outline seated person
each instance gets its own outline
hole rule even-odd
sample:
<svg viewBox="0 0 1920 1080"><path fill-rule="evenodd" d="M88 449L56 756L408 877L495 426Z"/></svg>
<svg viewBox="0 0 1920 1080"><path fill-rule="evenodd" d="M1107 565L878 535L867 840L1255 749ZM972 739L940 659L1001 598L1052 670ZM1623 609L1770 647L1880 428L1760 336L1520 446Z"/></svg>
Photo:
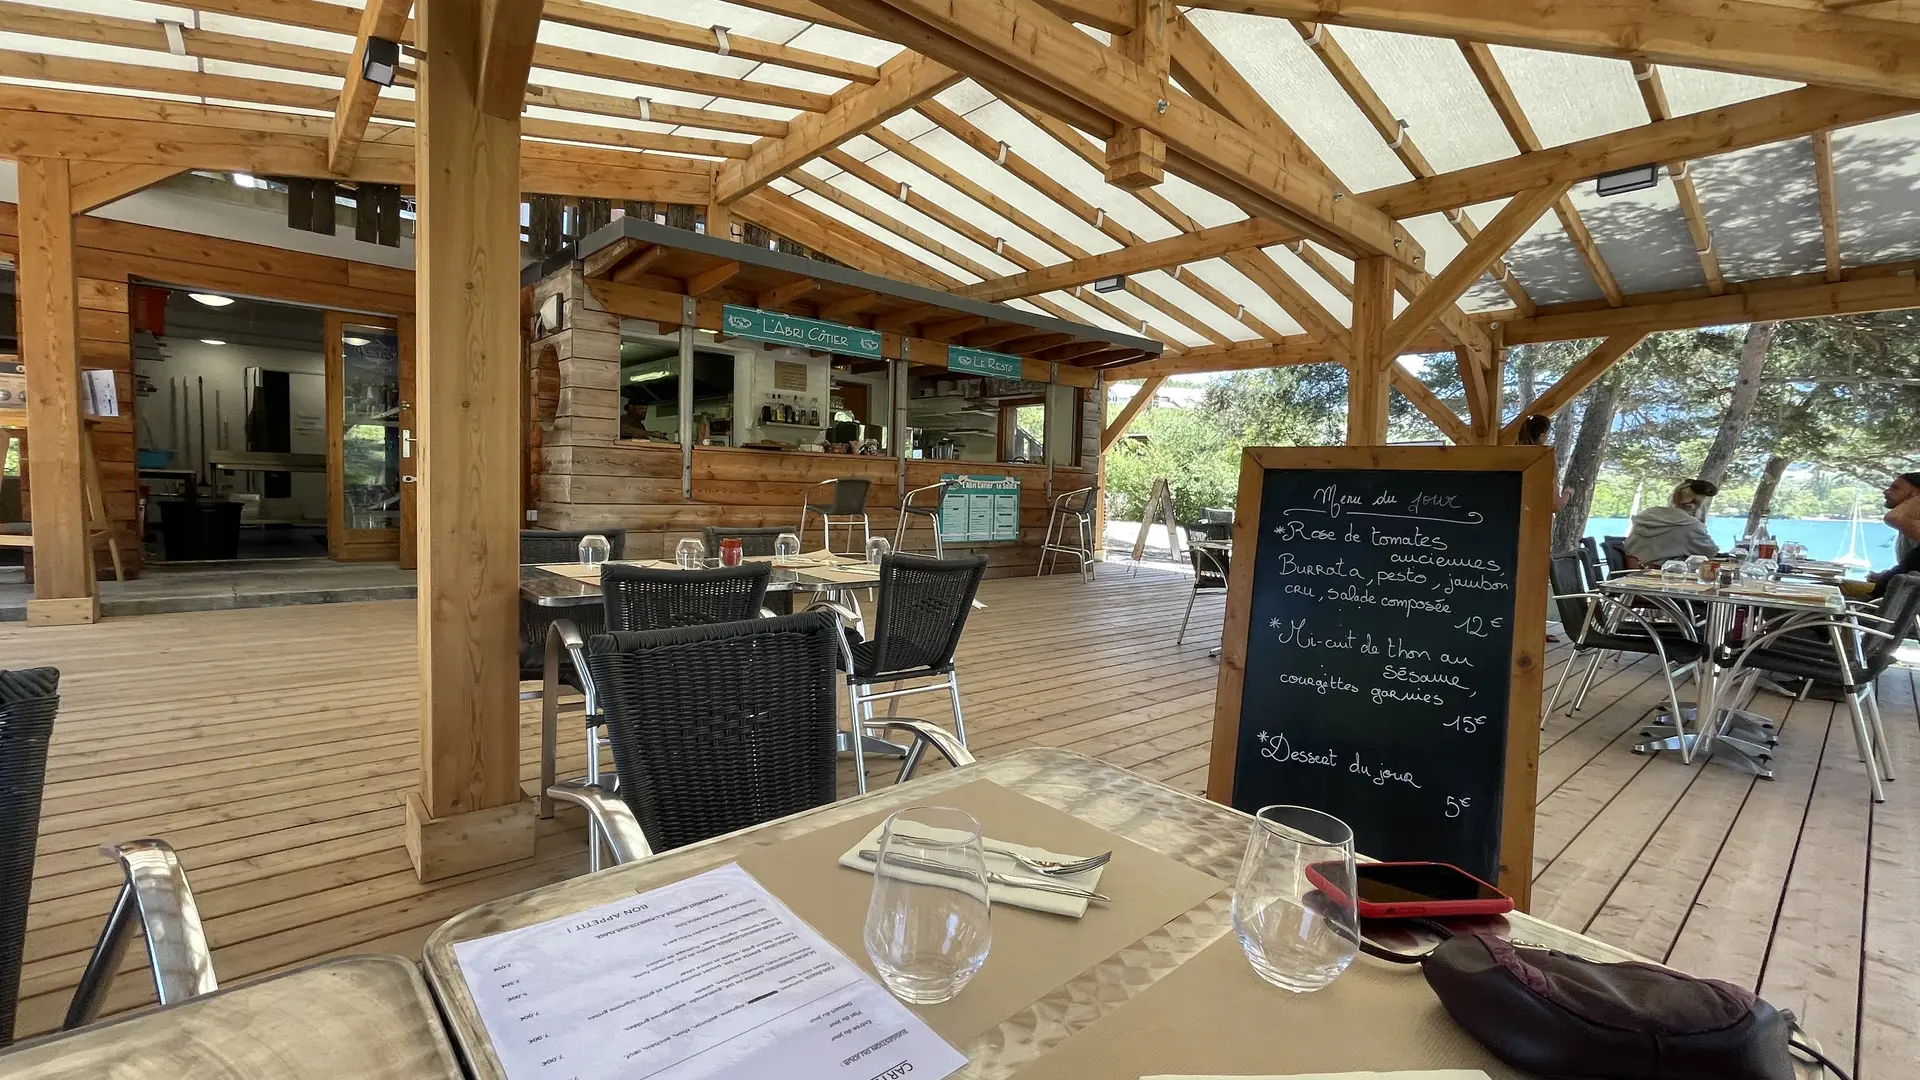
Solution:
<svg viewBox="0 0 1920 1080"><path fill-rule="evenodd" d="M1888 582L1895 574L1920 572L1920 472L1902 473L1883 492L1884 503L1888 509L1883 521L1895 530L1895 566L1868 576L1872 587L1871 596L1876 599L1884 594Z"/></svg>
<svg viewBox="0 0 1920 1080"><path fill-rule="evenodd" d="M640 401L628 400L621 419L620 438L624 440L648 440L656 437L645 426L647 406Z"/></svg>
<svg viewBox="0 0 1920 1080"><path fill-rule="evenodd" d="M1625 548L1630 567L1657 567L1667 560L1694 555L1714 555L1718 549L1701 518L1708 500L1718 493L1717 486L1699 479L1690 479L1675 487L1668 505L1649 508L1632 517Z"/></svg>

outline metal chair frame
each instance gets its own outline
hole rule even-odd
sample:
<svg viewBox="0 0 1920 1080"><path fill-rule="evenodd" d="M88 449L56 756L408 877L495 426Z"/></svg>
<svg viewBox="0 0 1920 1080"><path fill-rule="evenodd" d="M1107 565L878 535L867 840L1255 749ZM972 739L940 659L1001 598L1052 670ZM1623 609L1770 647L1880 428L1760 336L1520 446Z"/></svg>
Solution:
<svg viewBox="0 0 1920 1080"><path fill-rule="evenodd" d="M1094 578L1094 548L1092 532L1094 486L1089 486L1058 494L1053 500L1036 576L1046 575L1048 555L1053 555L1056 567L1060 555L1069 555L1078 559L1082 579L1091 582ZM1070 519L1075 524L1078 546L1066 545L1065 527ZM1077 506L1069 500L1078 500Z"/></svg>
<svg viewBox="0 0 1920 1080"><path fill-rule="evenodd" d="M939 526L939 516L946 491L955 482L948 480L941 480L934 483L909 490L901 498L898 521L893 542L893 551L904 551L903 545L910 516L923 516L929 518L932 525L933 541L933 554L935 558L944 558L943 542ZM914 504L915 497L929 491L937 492L931 506Z"/></svg>
<svg viewBox="0 0 1920 1080"><path fill-rule="evenodd" d="M1664 643L1652 624L1638 612L1615 597L1598 592L1553 595L1552 600L1588 600L1587 614L1574 641L1576 649L1563 666L1561 675L1547 706L1542 712L1542 727L1550 714L1578 652L1578 643L1593 625L1596 615L1603 611L1616 622L1629 619L1639 624L1653 648L1666 683L1668 698L1677 731L1683 736L1689 734L1686 730L1686 717L1679 701L1675 667L1668 657ZM1690 742L1683 739L1680 750L1683 762L1690 763L1694 752ZM1588 678L1589 684L1603 649L1595 647L1593 664L1589 666ZM1678 674L1692 669L1692 662L1680 666ZM1579 698L1570 711L1577 711Z"/></svg>
<svg viewBox="0 0 1920 1080"><path fill-rule="evenodd" d="M1194 583L1176 641L1176 645L1183 643L1185 632L1189 624L1193 608L1201 591L1223 591L1227 588L1228 568L1221 565L1217 553L1209 549L1198 547L1189 547L1195 565ZM1210 573L1220 584L1203 586L1205 575ZM1199 564L1203 558L1211 569L1203 571Z"/></svg>
<svg viewBox="0 0 1920 1080"><path fill-rule="evenodd" d="M159 1004L170 1005L219 989L201 919L184 871L173 849L162 840L144 839L101 848L102 854L120 861L125 881L79 982L62 1026L64 1031L83 1026L96 1020L135 931L136 920L145 941Z"/></svg>
<svg viewBox="0 0 1920 1080"><path fill-rule="evenodd" d="M871 539L870 519L864 508L865 500L865 488L870 487L870 482L861 478L835 478L817 482L809 489L810 493L822 487L831 487L832 492L829 503L816 502L811 494L803 498L798 534L803 542L810 514L818 516L822 521L823 547L832 552L831 530L834 525L842 525L850 531L853 525L858 524L862 531L862 551ZM838 504L840 486L843 482L858 483L863 486L860 513L831 513Z"/></svg>

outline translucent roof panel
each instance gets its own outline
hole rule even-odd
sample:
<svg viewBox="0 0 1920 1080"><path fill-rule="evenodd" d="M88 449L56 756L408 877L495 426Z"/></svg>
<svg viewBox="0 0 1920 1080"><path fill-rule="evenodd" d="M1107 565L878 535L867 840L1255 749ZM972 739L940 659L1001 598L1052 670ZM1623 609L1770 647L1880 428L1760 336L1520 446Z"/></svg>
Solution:
<svg viewBox="0 0 1920 1080"><path fill-rule="evenodd" d="M1153 291L1183 312L1230 340L1239 341L1258 339L1259 335L1235 319L1233 311L1222 311L1165 271L1153 271L1133 276L1140 284Z"/></svg>
<svg viewBox="0 0 1920 1080"><path fill-rule="evenodd" d="M1505 261L1517 281L1537 303L1546 304L1599 298L1604 295L1593 279L1578 251L1560 227L1557 218L1550 214L1546 216L1547 228L1538 226L1511 248Z"/></svg>
<svg viewBox="0 0 1920 1080"><path fill-rule="evenodd" d="M1042 264L1066 261L1067 255L1056 251L1046 243L998 216L939 180L891 152L886 152L869 160L869 164L888 177L908 183L914 193L924 196L937 205L978 226L992 235L1004 239L1009 247Z"/></svg>
<svg viewBox="0 0 1920 1080"><path fill-rule="evenodd" d="M1811 140L1801 139L1698 160L1690 165L1724 277L1735 282L1810 272L1824 268L1825 258Z"/></svg>
<svg viewBox="0 0 1920 1080"><path fill-rule="evenodd" d="M1663 169L1655 188L1604 197L1597 195L1592 182L1583 182L1569 191L1569 198L1595 241L1595 247L1624 293L1665 291L1705 284L1704 278L1685 216L1671 182Z"/></svg>
<svg viewBox="0 0 1920 1080"><path fill-rule="evenodd" d="M1920 116L1907 116L1834 132L1832 139L1832 157L1842 264L1851 266L1920 258Z"/></svg>
<svg viewBox="0 0 1920 1080"><path fill-rule="evenodd" d="M1169 172L1156 189L1168 202L1194 219L1202 227L1210 227L1244 220L1248 215L1234 204Z"/></svg>
<svg viewBox="0 0 1920 1080"><path fill-rule="evenodd" d="M1304 329L1284 308L1252 281L1222 259L1212 259L1201 262L1185 264L1185 269L1204 280L1238 305L1243 305L1249 314L1259 319L1283 334L1299 333Z"/></svg>
<svg viewBox="0 0 1920 1080"><path fill-rule="evenodd" d="M1187 16L1350 190L1366 190L1402 182L1411 177L1369 123L1286 20L1196 9Z"/></svg>
<svg viewBox="0 0 1920 1080"><path fill-rule="evenodd" d="M1118 247L1117 243L1083 220L1043 195L1005 169L994 166L970 147L943 129L936 128L913 141L916 146L940 160L952 165L1002 201L1029 215L1041 225L1089 252L1101 252Z"/></svg>
<svg viewBox="0 0 1920 1080"><path fill-rule="evenodd" d="M1002 101L993 101L969 113L966 118L994 139L1007 142L1012 153L1016 153L1091 206L1103 211L1143 240L1155 240L1176 234L1176 230L1132 195L1106 183L1102 172Z"/></svg>
<svg viewBox="0 0 1920 1080"><path fill-rule="evenodd" d="M1801 84L1760 77L1662 65L1657 68L1670 110L1677 116L1701 112L1795 88Z"/></svg>
<svg viewBox="0 0 1920 1080"><path fill-rule="evenodd" d="M782 43L822 54L878 67L904 50L895 43L851 33L823 25L814 25L789 39L781 39ZM684 21L686 16L676 16Z"/></svg>
<svg viewBox="0 0 1920 1080"><path fill-rule="evenodd" d="M1313 269L1288 246L1274 246L1263 249L1270 258L1311 296L1343 325L1351 325L1351 302L1339 285L1334 284ZM1307 242L1301 242L1302 249L1309 249L1323 257L1350 283L1352 279L1353 270L1350 262Z"/></svg>
<svg viewBox="0 0 1920 1080"><path fill-rule="evenodd" d="M798 201L846 225L850 231L869 238L903 253L940 273L964 283L972 283L978 280L975 275L889 230L883 229L835 203L783 178L772 182L775 189L789 194Z"/></svg>
<svg viewBox="0 0 1920 1080"><path fill-rule="evenodd" d="M1514 145L1454 41L1341 27L1326 29L1346 51L1369 84L1398 119L1406 121L1414 142L1436 170L1445 171L1478 164L1515 153ZM1350 137L1378 138L1373 126L1355 112L1361 127L1350 130ZM1319 67L1319 62L1309 53L1307 59Z"/></svg>
<svg viewBox="0 0 1920 1080"><path fill-rule="evenodd" d="M1630 64L1624 61L1493 45L1491 51L1516 100L1544 147L1555 146L1640 125L1649 121L1646 107L1639 93Z"/></svg>
<svg viewBox="0 0 1920 1080"><path fill-rule="evenodd" d="M923 233L931 239L953 249L954 253L986 268L995 277L1021 272L1021 267L902 202L891 192L883 192L823 162L816 162L807 166L810 170L818 165L823 171L836 174L829 179L830 184L877 211ZM872 228L881 229L886 227L876 223Z"/></svg>

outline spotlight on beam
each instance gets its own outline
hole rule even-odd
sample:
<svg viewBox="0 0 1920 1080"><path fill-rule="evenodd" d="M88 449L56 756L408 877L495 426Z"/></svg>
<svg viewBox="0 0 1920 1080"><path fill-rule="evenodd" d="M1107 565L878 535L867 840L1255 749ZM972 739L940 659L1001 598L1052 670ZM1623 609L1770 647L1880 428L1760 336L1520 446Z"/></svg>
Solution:
<svg viewBox="0 0 1920 1080"><path fill-rule="evenodd" d="M363 59L363 79L390 88L394 83L399 61L399 44L395 41L375 36L369 36Z"/></svg>
<svg viewBox="0 0 1920 1080"><path fill-rule="evenodd" d="M1596 195L1601 196L1612 196L1655 187L1658 182L1658 166L1648 165L1639 167L1602 174L1596 178Z"/></svg>

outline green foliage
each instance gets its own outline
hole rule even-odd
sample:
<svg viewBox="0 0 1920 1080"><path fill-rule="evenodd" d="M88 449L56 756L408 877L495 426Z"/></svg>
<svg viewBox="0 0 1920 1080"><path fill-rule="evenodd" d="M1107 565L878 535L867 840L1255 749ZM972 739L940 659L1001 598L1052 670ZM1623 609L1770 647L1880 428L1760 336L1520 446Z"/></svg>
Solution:
<svg viewBox="0 0 1920 1080"><path fill-rule="evenodd" d="M1140 520L1154 479L1169 478L1178 522L1197 521L1201 508L1235 505L1241 444L1201 409L1154 407L1145 410L1131 427L1129 435L1109 452L1106 464L1110 514L1119 520Z"/></svg>

